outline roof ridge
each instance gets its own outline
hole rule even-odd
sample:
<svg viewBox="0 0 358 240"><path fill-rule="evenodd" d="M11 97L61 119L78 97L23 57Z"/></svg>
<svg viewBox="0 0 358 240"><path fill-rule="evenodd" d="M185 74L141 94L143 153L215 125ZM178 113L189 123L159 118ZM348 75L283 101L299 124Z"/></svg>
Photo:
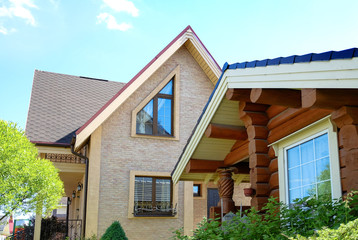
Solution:
<svg viewBox="0 0 358 240"><path fill-rule="evenodd" d="M91 80L103 81L107 82L111 82L125 84L127 83L123 82L122 82L110 80L98 78L84 76L80 76L69 74L59 73L48 71L41 70L37 69L35 69L35 73L38 72L48 73L52 74L68 76L73 77L84 79Z"/></svg>
<svg viewBox="0 0 358 240"><path fill-rule="evenodd" d="M293 55L285 57L280 57L269 59L249 61L233 63L228 65L227 69L249 68L262 67L278 65L285 64L304 63L318 61L326 61L342 59L348 59L358 57L358 48L351 48L347 49L338 51L329 51L318 53L311 53L300 55Z"/></svg>

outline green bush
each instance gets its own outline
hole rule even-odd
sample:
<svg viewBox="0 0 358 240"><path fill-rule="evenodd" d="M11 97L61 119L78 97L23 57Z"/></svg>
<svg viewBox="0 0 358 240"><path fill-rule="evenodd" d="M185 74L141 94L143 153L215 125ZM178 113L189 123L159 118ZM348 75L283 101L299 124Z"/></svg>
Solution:
<svg viewBox="0 0 358 240"><path fill-rule="evenodd" d="M293 205L289 207L281 203L277 202L274 198L270 198L268 202L260 212L253 208L245 212L243 217L236 215L231 222L224 222L221 226L218 221L213 221L204 219L196 228L192 237L183 235L182 231L178 230L174 232L174 239L189 240L195 240L216 239L220 240L261 239L286 239L295 237L298 235L301 237L308 237L314 235L316 231L325 227L335 229L339 227L342 223L347 223L357 218L358 214L357 195L350 193L345 200L333 201L329 199L318 199L310 197L295 201Z"/></svg>
<svg viewBox="0 0 358 240"><path fill-rule="evenodd" d="M337 229L333 229L325 228L321 230L318 230L316 234L313 236L309 237L297 236L297 238L292 238L290 239L303 240L324 240L328 239L333 240L345 240L358 239L358 219L351 221L346 224L341 224L339 228Z"/></svg>
<svg viewBox="0 0 358 240"><path fill-rule="evenodd" d="M109 228L108 227L106 231L104 234L101 238L101 240L128 240L123 229L118 221L114 221Z"/></svg>

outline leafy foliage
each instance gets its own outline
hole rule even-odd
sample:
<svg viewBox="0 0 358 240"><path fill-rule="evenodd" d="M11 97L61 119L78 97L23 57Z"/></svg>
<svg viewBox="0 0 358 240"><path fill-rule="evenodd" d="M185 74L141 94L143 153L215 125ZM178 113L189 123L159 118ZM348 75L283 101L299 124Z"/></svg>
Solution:
<svg viewBox="0 0 358 240"><path fill-rule="evenodd" d="M110 227L109 227L101 238L101 240L128 240L123 229L118 221L116 221L112 223Z"/></svg>
<svg viewBox="0 0 358 240"><path fill-rule="evenodd" d="M45 213L57 207L59 201L63 194L63 184L59 177L56 169L50 161L38 158L38 153L36 148L26 137L23 131L18 129L16 124L0 120L0 210L5 214L1 219L7 217L11 212L18 211L24 213L40 209Z"/></svg>
<svg viewBox="0 0 358 240"><path fill-rule="evenodd" d="M302 239L314 235L317 230L324 228L331 228L336 229L342 224L354 220L358 217L358 196L350 192L344 201L341 199L337 201L327 200L326 198L318 199L310 197L295 201L295 204L289 207L281 203L277 202L274 198L270 198L268 202L259 213L254 207L244 213L244 218L237 215L229 222L224 222L221 226L219 221L208 221L205 219L200 223L194 231L194 235L191 237L183 235L182 231L178 230L174 232L174 239L195 240L215 239L220 240L261 239L286 239L298 236Z"/></svg>
<svg viewBox="0 0 358 240"><path fill-rule="evenodd" d="M289 239L306 240L324 240L328 239L335 240L345 240L358 239L358 219L351 221L346 224L341 224L339 228L338 229L334 229L324 228L322 230L318 230L316 234L313 236L309 237L297 236L297 238L291 238Z"/></svg>

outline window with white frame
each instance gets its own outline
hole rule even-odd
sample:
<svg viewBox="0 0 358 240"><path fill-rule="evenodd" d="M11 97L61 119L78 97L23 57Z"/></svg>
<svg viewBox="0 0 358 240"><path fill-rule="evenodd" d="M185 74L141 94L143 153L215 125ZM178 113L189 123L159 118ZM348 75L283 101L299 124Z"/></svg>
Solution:
<svg viewBox="0 0 358 240"><path fill-rule="evenodd" d="M319 198L323 197L327 197L331 198L331 178L330 161L328 133L327 132L320 133L312 137L285 149L285 158L287 162L287 176L288 200L291 205L295 199L300 199L309 196L314 196Z"/></svg>
<svg viewBox="0 0 358 240"><path fill-rule="evenodd" d="M274 143L273 146L278 157L280 200L287 204L293 204L295 199L301 199L308 196L313 196L318 198L325 197L336 199L341 197L341 186L339 168L338 148L337 137L334 125L330 121L328 116Z"/></svg>

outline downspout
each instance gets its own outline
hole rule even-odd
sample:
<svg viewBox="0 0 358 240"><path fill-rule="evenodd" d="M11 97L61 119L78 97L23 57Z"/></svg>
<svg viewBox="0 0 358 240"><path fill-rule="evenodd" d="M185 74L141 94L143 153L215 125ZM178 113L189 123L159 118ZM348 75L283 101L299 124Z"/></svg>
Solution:
<svg viewBox="0 0 358 240"><path fill-rule="evenodd" d="M86 167L85 170L85 178L84 197L84 204L83 223L83 237L85 237L86 227L86 220L87 202L88 183L89 159L87 157L76 152L75 152L74 148L76 140L76 136L73 136L71 144L71 153L85 160Z"/></svg>

